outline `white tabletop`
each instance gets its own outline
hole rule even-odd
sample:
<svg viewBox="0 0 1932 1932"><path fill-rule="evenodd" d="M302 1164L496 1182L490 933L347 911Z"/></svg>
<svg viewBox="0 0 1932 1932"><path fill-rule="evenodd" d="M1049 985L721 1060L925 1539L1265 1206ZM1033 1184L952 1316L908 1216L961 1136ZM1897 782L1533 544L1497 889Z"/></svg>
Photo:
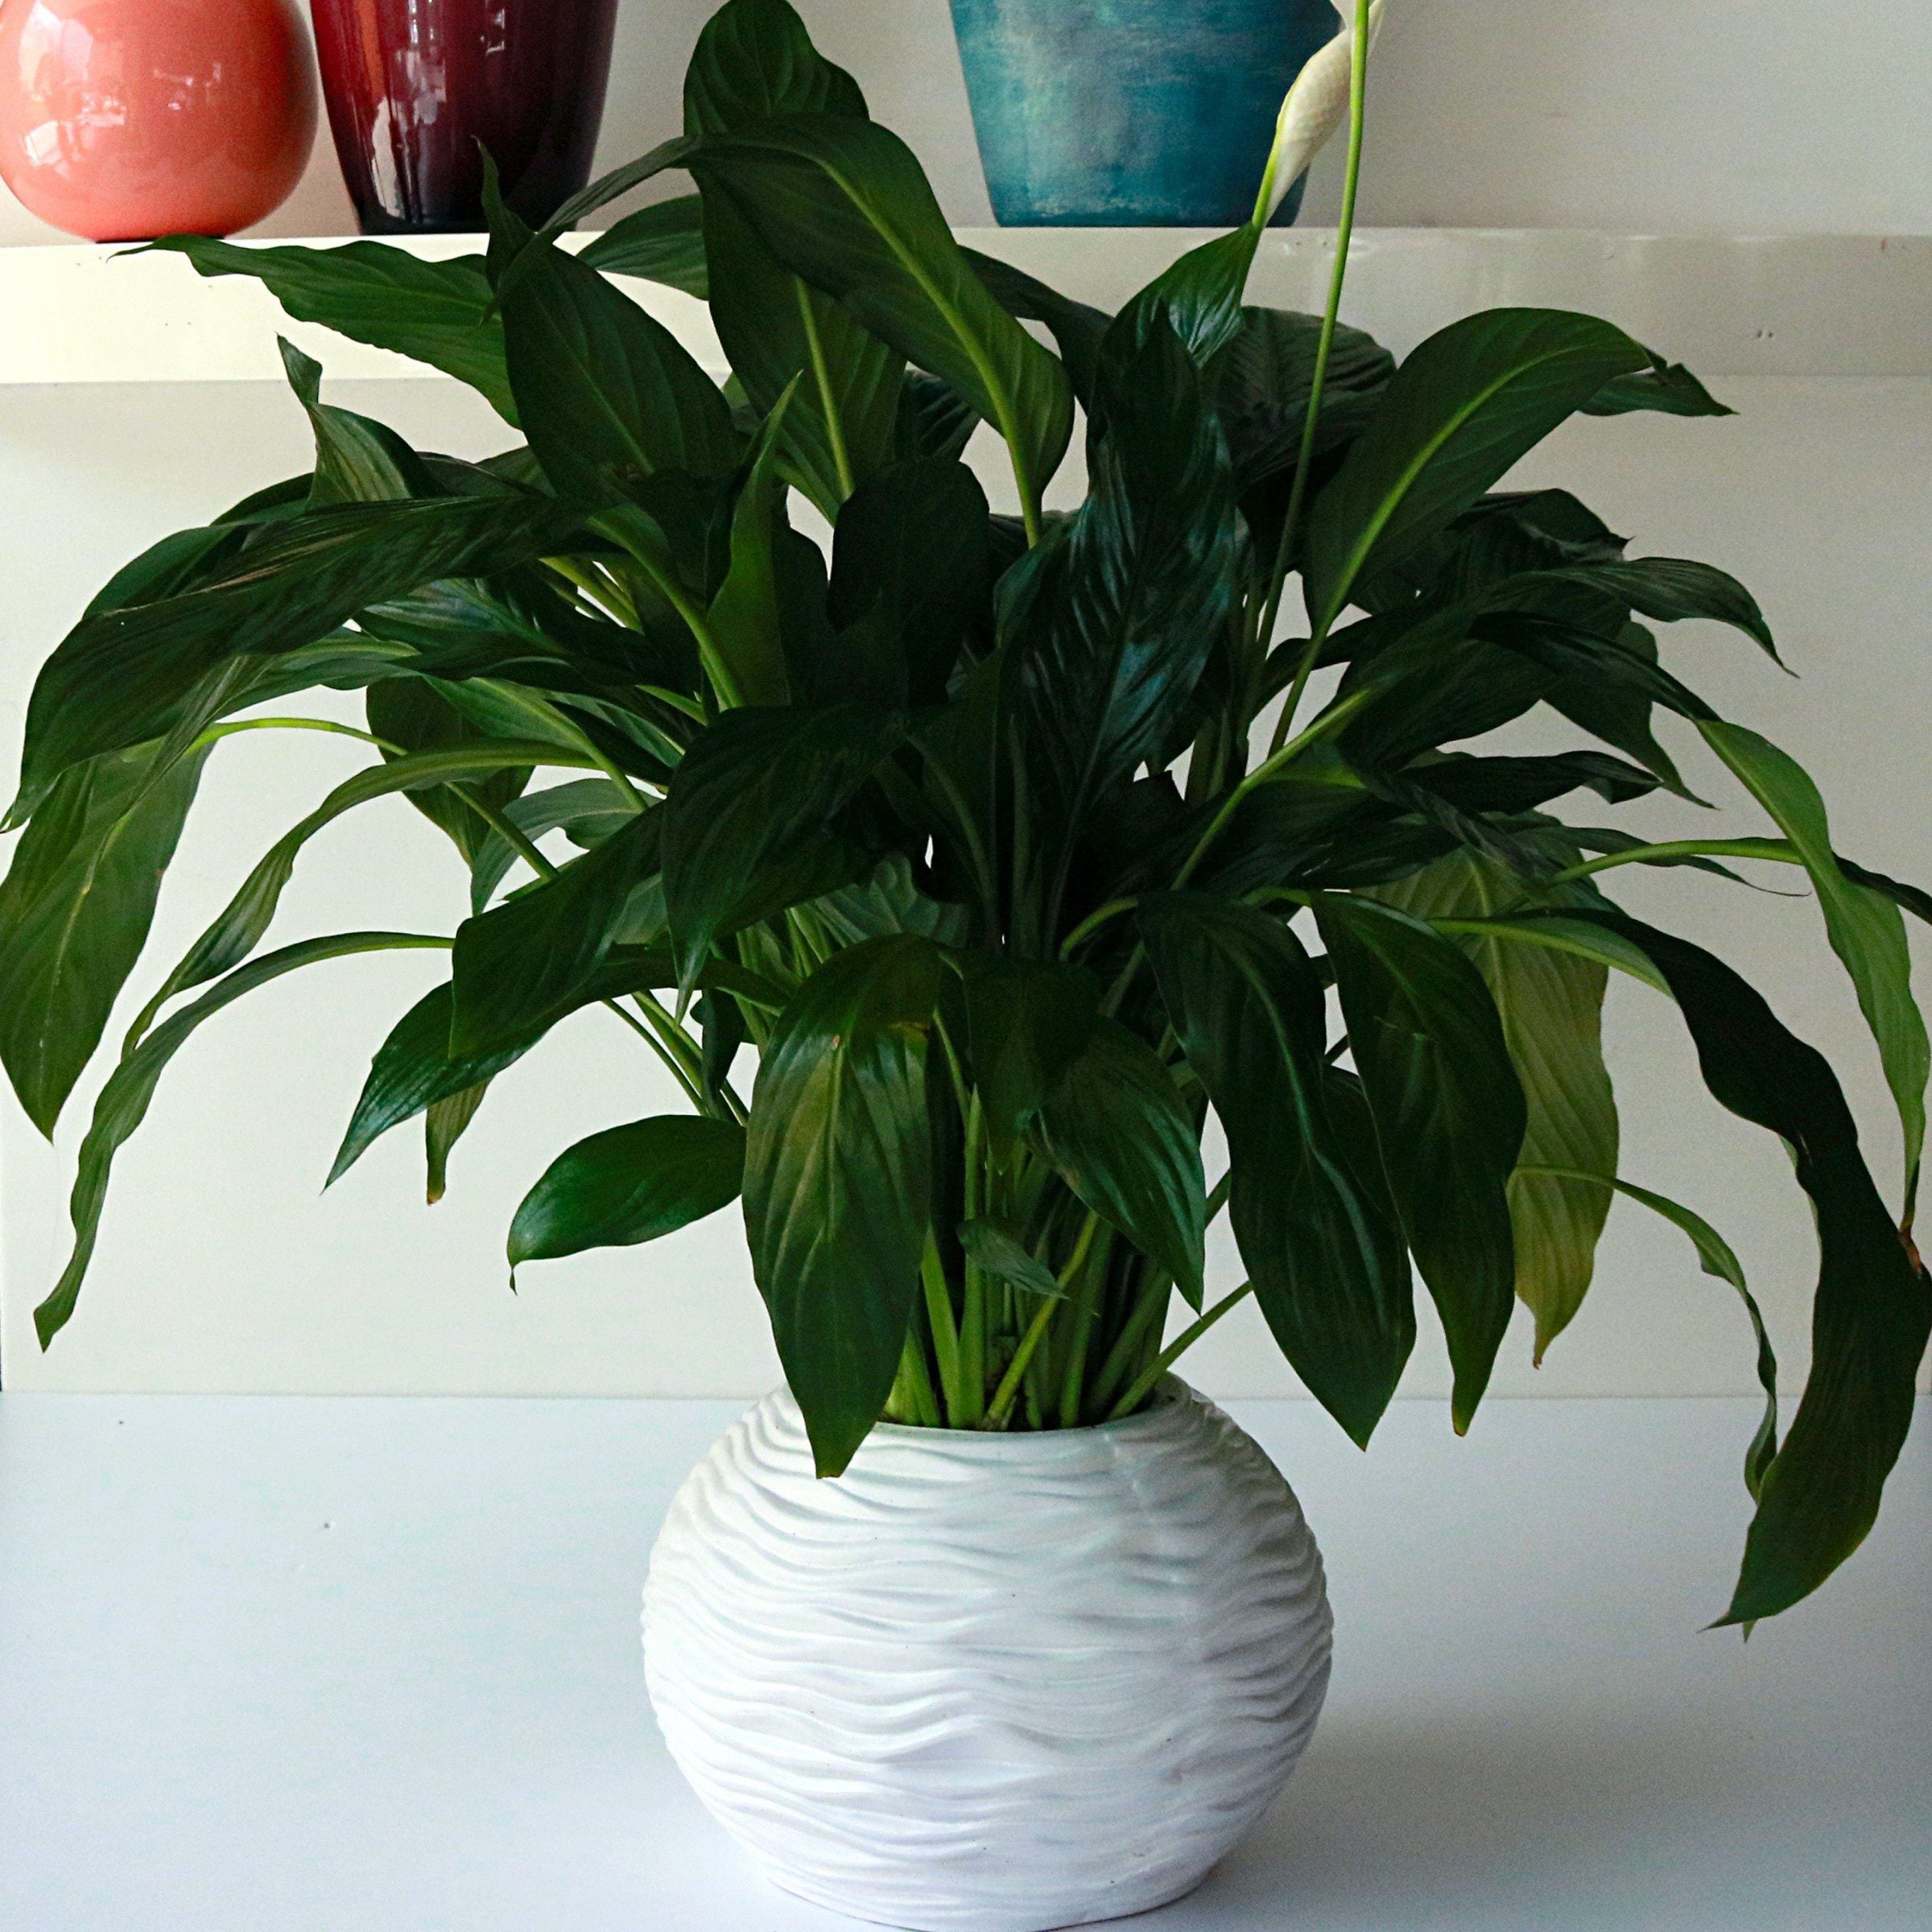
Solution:
<svg viewBox="0 0 1932 1932"><path fill-rule="evenodd" d="M791 1901L756 1876L682 1785L652 1728L637 1649L636 1600L651 1533L677 1481L737 1405L638 1401L35 1396L0 1397L0 1925L19 1932L827 1932L847 1922ZM1922 1420L1869 1545L1818 1597L1752 1638L1699 1631L1724 1601L1747 1509L1736 1468L1754 1418L1748 1402L1546 1401L1492 1404L1461 1444L1435 1405L1398 1404L1365 1458L1307 1404L1234 1406L1296 1484L1326 1551L1338 1625L1333 1694L1310 1755L1265 1827L1191 1899L1139 1922L1168 1932L1926 1932L1932 1913L1932 1437Z"/></svg>

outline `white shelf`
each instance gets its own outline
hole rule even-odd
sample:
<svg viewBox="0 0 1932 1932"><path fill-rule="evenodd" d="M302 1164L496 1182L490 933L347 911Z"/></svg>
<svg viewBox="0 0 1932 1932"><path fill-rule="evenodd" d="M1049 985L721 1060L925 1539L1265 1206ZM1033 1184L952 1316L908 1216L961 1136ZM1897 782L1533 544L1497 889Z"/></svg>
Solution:
<svg viewBox="0 0 1932 1932"><path fill-rule="evenodd" d="M1604 315L1703 375L1932 377L1932 237L1629 236L1567 230L1385 229L1357 233L1344 313L1402 352L1446 322L1478 308L1521 303L1583 308ZM281 380L273 337L279 331L324 357L333 377L431 378L423 367L287 320L263 288L242 277L205 281L180 256L131 256L110 246L0 248L0 385ZM1205 231L1133 229L961 229L962 242L1007 258L1084 300L1116 307ZM1319 308L1332 262L1333 233L1314 229L1269 236L1254 270L1251 298L1269 306ZM708 367L722 365L704 305L651 284L627 279L622 285L675 332ZM401 244L431 258L478 250L481 237L432 237Z"/></svg>
<svg viewBox="0 0 1932 1932"><path fill-rule="evenodd" d="M855 1932L849 1922L779 1896L757 1876L674 1771L647 1712L638 1645L638 1595L650 1542L676 1484L738 1406L717 1402L12 1395L0 1405L0 1922L20 1932L317 1932L431 1926L452 1932ZM1158 1932L1504 1932L1779 1926L1785 1932L1923 1932L1932 1880L1927 1532L1932 1532L1932 1434L1919 1427L1868 1543L1814 1600L1740 1640L1700 1629L1724 1598L1748 1509L1736 1471L1757 1408L1751 1401L1491 1402L1461 1443L1438 1404L1396 1403L1366 1457L1307 1402L1232 1406L1295 1485L1323 1547L1337 1620L1334 1685L1311 1750L1271 1815L1193 1897L1132 1925Z"/></svg>

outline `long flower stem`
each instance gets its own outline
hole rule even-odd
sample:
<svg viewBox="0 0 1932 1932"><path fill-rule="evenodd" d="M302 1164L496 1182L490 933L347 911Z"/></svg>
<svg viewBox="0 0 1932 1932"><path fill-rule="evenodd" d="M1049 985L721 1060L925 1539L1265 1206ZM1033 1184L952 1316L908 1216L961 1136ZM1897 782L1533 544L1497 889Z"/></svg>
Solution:
<svg viewBox="0 0 1932 1932"><path fill-rule="evenodd" d="M1290 496L1277 548L1267 604L1257 641L1257 655L1264 658L1270 643L1305 507L1329 364L1348 262L1358 194L1364 129L1369 0L1356 0L1350 73L1349 131L1343 191L1327 299L1324 309ZM1319 626L1308 644L1278 722L1271 749L1278 748L1291 729L1293 717L1326 635Z"/></svg>

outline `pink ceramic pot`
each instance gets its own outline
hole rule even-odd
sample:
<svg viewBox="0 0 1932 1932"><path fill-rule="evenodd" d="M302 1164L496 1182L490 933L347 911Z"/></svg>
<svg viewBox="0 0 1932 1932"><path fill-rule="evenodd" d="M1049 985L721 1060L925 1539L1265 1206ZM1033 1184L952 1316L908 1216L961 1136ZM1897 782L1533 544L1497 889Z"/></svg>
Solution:
<svg viewBox="0 0 1932 1932"><path fill-rule="evenodd" d="M66 231L95 241L138 240L174 232L222 235L260 221L284 200L299 180L311 151L317 122L316 91L307 33L292 0L0 0L0 175L30 211Z"/></svg>

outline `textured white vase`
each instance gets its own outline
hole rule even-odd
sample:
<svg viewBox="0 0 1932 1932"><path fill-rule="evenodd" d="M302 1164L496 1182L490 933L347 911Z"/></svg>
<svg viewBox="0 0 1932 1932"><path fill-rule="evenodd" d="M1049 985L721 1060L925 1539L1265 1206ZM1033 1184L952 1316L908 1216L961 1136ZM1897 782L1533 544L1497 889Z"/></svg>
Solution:
<svg viewBox="0 0 1932 1932"><path fill-rule="evenodd" d="M1331 1623L1319 1552L1289 1487L1257 1445L1214 1406L1172 1379L1152 1410L1101 1428L1009 1436L881 1426L838 1480L817 1480L798 1406L785 1391L768 1397L725 1434L675 1496L652 1558L643 1606L647 1686L670 1750L704 1802L782 1888L856 1917L922 1932L1034 1932L1146 1910L1189 1891L1268 1806L1309 1740L1328 1682Z"/></svg>

